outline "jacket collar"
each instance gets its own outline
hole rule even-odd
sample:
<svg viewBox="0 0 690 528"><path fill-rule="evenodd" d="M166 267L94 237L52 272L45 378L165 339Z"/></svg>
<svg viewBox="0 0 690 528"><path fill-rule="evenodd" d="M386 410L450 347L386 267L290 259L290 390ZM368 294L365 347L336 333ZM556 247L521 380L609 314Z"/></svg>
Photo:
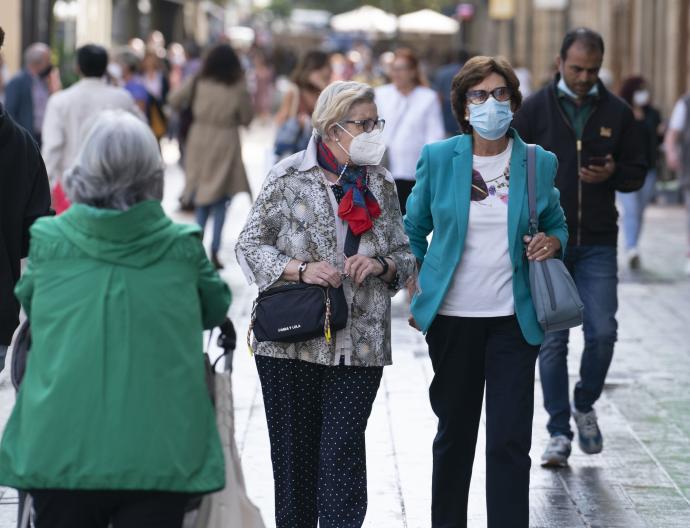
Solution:
<svg viewBox="0 0 690 528"><path fill-rule="evenodd" d="M596 96L592 96L595 101L602 101L610 97L610 92L599 78L597 81L597 87L598 91ZM558 84L561 78L560 73L556 73L550 85L550 89L557 101L558 99Z"/></svg>

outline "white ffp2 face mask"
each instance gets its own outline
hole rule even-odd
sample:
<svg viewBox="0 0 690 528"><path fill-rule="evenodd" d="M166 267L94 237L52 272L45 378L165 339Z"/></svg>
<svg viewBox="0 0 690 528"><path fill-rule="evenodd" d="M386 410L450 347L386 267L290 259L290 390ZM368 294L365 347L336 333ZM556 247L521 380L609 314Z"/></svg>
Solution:
<svg viewBox="0 0 690 528"><path fill-rule="evenodd" d="M343 151L347 153L353 163L357 165L379 165L385 152L386 144L384 143L382 134L378 131L364 132L356 136L353 135L339 124L337 124L340 128L353 138L348 152L342 145L338 144Z"/></svg>

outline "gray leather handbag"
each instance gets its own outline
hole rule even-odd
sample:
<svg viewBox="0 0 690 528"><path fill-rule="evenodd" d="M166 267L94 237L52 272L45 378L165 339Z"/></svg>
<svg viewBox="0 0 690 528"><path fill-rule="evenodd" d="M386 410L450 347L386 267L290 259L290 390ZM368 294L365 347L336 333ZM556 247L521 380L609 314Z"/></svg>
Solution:
<svg viewBox="0 0 690 528"><path fill-rule="evenodd" d="M568 329L582 324L584 306L573 280L562 260L551 258L543 261L529 260L529 271L531 294L538 321L545 333ZM527 163L528 197L530 215L529 228L529 235L534 236L538 231L538 218L536 210L536 145L527 145Z"/></svg>

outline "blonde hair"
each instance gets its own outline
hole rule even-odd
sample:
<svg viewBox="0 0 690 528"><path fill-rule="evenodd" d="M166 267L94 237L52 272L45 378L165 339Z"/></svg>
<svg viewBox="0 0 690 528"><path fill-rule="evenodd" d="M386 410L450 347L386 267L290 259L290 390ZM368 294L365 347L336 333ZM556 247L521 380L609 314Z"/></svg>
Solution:
<svg viewBox="0 0 690 528"><path fill-rule="evenodd" d="M345 119L354 105L364 102L374 102L375 95L373 89L367 84L351 81L335 81L326 87L321 93L316 103L312 116L312 123L315 135L322 137L337 123Z"/></svg>

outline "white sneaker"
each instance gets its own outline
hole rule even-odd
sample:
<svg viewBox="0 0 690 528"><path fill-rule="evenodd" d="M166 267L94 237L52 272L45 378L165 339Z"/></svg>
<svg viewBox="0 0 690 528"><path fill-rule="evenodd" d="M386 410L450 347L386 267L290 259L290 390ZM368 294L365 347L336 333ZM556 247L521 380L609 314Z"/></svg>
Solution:
<svg viewBox="0 0 690 528"><path fill-rule="evenodd" d="M567 436L561 435L557 435L550 438L546 449L542 455L541 460L541 467L566 467L568 464L568 458L571 453L571 441Z"/></svg>

